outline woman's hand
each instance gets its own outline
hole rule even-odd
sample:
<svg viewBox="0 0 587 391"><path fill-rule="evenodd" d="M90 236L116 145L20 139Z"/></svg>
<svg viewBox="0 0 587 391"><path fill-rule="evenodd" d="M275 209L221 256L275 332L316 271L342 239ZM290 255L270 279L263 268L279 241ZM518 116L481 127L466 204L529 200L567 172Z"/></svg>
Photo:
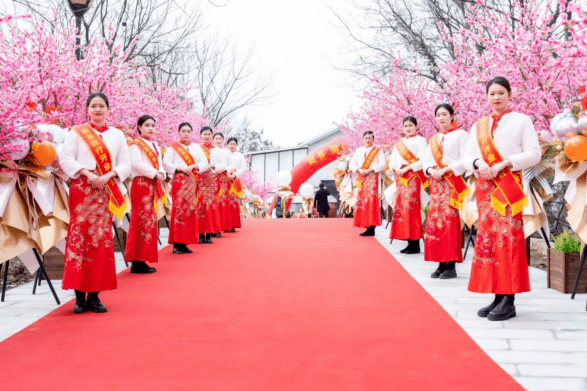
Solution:
<svg viewBox="0 0 587 391"><path fill-rule="evenodd" d="M508 167L511 166L511 163L509 159L506 159L501 162L496 164L491 167L491 171L494 176L494 178L498 176L498 174Z"/></svg>
<svg viewBox="0 0 587 391"><path fill-rule="evenodd" d="M233 174L229 175L228 174L228 179L232 181L233 180L237 177Z"/></svg>
<svg viewBox="0 0 587 391"><path fill-rule="evenodd" d="M99 189L104 189L105 186L109 179L109 177L105 181L103 178L109 175L107 174L103 176L99 176L85 169L83 170L82 170L81 174L86 176L93 186Z"/></svg>
<svg viewBox="0 0 587 391"><path fill-rule="evenodd" d="M442 170L434 169L429 169L430 176L434 178L435 179L439 180L441 179L443 174L442 175Z"/></svg>
<svg viewBox="0 0 587 391"><path fill-rule="evenodd" d="M164 181L165 177L163 173L159 172L158 172L156 176L156 179L162 182Z"/></svg>
<svg viewBox="0 0 587 391"><path fill-rule="evenodd" d="M399 169L398 173L400 176L405 174L407 172L411 170L410 166L406 166L404 167L400 169Z"/></svg>
<svg viewBox="0 0 587 391"><path fill-rule="evenodd" d="M490 180L494 179L495 175L492 170L492 169L484 160L480 159L477 160L477 165L479 174L482 178L486 180Z"/></svg>

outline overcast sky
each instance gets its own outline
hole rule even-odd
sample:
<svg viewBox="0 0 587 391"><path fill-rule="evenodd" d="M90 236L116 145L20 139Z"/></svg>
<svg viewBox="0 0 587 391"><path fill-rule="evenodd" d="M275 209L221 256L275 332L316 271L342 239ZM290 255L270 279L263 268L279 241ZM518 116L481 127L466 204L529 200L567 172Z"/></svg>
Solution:
<svg viewBox="0 0 587 391"><path fill-rule="evenodd" d="M215 29L236 39L244 48L254 47L256 64L261 65L263 70L272 72L274 76L272 89L277 95L269 104L245 109L241 112L251 119L254 127L264 129L266 138L272 140L281 147L293 146L333 127L333 122L342 120L348 114L350 107L359 105L358 92L352 89L349 74L334 69L329 60L338 61L340 52L344 50L347 39L332 23L333 19L328 4L333 0L230 0L225 7L216 8L209 5L204 6L206 21ZM228 0L211 0L217 4L224 4Z"/></svg>

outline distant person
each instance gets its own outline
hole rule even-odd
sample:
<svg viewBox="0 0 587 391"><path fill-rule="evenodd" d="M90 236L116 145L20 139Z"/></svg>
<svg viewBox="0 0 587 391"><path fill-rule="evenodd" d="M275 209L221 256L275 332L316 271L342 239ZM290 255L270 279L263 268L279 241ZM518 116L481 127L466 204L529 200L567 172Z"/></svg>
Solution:
<svg viewBox="0 0 587 391"><path fill-rule="evenodd" d="M330 207L328 201L328 196L330 196L330 192L325 187L324 183L320 183L319 190L315 193L314 202L314 207L316 207L320 218L328 218Z"/></svg>

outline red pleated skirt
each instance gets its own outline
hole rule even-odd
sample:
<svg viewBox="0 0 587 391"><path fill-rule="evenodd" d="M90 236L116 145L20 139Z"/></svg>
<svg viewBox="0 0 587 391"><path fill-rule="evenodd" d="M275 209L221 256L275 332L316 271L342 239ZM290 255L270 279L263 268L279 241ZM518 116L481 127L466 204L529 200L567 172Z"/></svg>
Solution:
<svg viewBox="0 0 587 391"><path fill-rule="evenodd" d="M422 184L420 178L415 174L409 182L407 187L400 182L399 178L396 174L396 198L392 218L390 235L390 239L407 240L407 239L416 240L423 238L423 231L421 215L421 206L420 193Z"/></svg>
<svg viewBox="0 0 587 391"><path fill-rule="evenodd" d="M66 245L64 271L62 289L73 289L85 292L98 292L117 288L116 272L112 233L112 216L108 209L110 194L109 189L101 190L94 187L84 175L70 181L69 199L70 220Z"/></svg>
<svg viewBox="0 0 587 391"><path fill-rule="evenodd" d="M154 203L156 184L156 180L141 176L133 178L130 195L132 208L131 213L131 217L125 252L125 261L144 261L152 263L158 263L158 229L156 212L154 209Z"/></svg>
<svg viewBox="0 0 587 391"><path fill-rule="evenodd" d="M181 172L177 172L172 181L172 187L171 191L172 205L168 243L173 243L188 244L198 243L198 220L197 216L198 212L197 195L197 185L195 177Z"/></svg>
<svg viewBox="0 0 587 391"><path fill-rule="evenodd" d="M381 225L381 216L378 193L379 175L378 173L369 173L365 178L359 191L354 218L354 227L360 227L367 228L370 226L377 226Z"/></svg>
<svg viewBox="0 0 587 391"><path fill-rule="evenodd" d="M506 207L506 217L502 216L493 209L490 204L491 194L496 188L494 181L486 181L480 177L476 181L476 197L479 213L478 232L476 240L470 279L468 289L473 292L500 294L512 294L530 291L530 283L525 244L522 213L512 216L510 207Z"/></svg>
<svg viewBox="0 0 587 391"><path fill-rule="evenodd" d="M241 224L240 207L239 198L236 194L232 193L230 197L230 203L232 214L232 224L234 228L241 228Z"/></svg>
<svg viewBox="0 0 587 391"><path fill-rule="evenodd" d="M215 173L207 172L205 173L198 174L198 189L199 193L198 206L198 230L200 234L211 233L217 233L221 232L220 206L218 198L219 184L218 177Z"/></svg>
<svg viewBox="0 0 587 391"><path fill-rule="evenodd" d="M233 229L232 219L233 213L230 202L231 198L230 192L231 186L230 182L226 176L222 174L218 176L220 185L222 192L220 196L219 202L220 206L221 228L224 231L229 231Z"/></svg>
<svg viewBox="0 0 587 391"><path fill-rule="evenodd" d="M450 197L453 191L449 182L443 178L438 180L430 176L430 197L429 208L427 216L426 231L424 251L424 258L426 261L439 262L449 262L451 261L462 262L461 237L461 227L459 211L450 205Z"/></svg>

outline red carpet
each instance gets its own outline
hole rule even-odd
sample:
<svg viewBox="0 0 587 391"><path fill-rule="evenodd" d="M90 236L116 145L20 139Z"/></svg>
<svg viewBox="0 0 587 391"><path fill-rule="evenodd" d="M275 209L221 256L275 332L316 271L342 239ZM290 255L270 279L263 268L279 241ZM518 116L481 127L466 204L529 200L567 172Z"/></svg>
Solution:
<svg viewBox="0 0 587 391"><path fill-rule="evenodd" d="M490 359L374 238L361 238L350 220L331 219L327 220L244 220L242 232L225 234L212 245L193 245L194 255L174 256L169 247L160 253L158 272L152 275L134 275L124 272L119 277L119 289L100 295L110 311L106 314L71 314L71 302L0 344L1 389L6 390L387 390L515 391L524 389Z"/></svg>

